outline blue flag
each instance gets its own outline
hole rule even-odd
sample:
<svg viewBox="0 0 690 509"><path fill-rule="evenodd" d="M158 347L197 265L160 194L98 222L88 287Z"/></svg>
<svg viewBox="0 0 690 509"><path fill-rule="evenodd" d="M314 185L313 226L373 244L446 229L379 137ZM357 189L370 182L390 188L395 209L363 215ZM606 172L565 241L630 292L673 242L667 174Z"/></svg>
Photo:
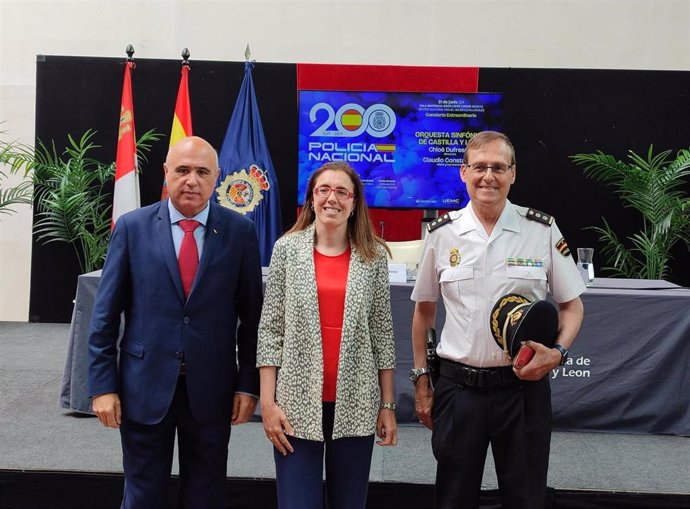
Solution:
<svg viewBox="0 0 690 509"><path fill-rule="evenodd" d="M220 174L217 191L219 203L247 216L254 221L259 240L262 266L269 266L273 245L282 232L278 184L265 137L257 103L252 76L253 62L246 62L244 78L234 110L219 154Z"/></svg>

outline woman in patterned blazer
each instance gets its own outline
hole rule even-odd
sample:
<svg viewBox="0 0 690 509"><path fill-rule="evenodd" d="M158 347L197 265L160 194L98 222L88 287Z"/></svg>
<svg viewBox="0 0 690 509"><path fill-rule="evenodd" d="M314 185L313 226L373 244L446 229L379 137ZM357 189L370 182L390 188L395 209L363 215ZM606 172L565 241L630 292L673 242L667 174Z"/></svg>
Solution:
<svg viewBox="0 0 690 509"><path fill-rule="evenodd" d="M296 223L274 246L259 329L257 364L260 369L261 389L260 404L265 433L274 446L279 509L319 509L323 507L322 473L325 452L326 476L326 496L329 508L357 509L365 507L374 435L379 435L378 445L393 446L397 440L393 379L395 356L385 242L375 235L363 195L363 184L348 164L331 162L316 170L310 179L304 206Z"/></svg>

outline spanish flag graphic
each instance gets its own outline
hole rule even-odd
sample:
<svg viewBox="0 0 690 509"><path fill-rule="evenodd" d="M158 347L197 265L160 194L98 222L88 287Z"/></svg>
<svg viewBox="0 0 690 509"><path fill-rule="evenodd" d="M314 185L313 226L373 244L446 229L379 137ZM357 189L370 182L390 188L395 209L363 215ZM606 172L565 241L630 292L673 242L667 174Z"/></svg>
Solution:
<svg viewBox="0 0 690 509"><path fill-rule="evenodd" d="M362 116L360 112L354 109L348 109L342 114L341 118L341 122L344 129L348 131L354 131L360 128L362 124Z"/></svg>

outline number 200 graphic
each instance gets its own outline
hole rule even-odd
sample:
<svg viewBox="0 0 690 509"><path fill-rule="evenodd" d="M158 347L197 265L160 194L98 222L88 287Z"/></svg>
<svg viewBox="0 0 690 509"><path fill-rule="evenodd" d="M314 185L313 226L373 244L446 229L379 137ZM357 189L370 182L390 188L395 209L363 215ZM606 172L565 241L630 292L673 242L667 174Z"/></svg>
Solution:
<svg viewBox="0 0 690 509"><path fill-rule="evenodd" d="M385 137L393 131L396 125L396 115L390 107L384 104L374 104L365 109L361 105L354 103L347 103L334 112L333 108L329 103L319 102L312 107L309 114L312 124L316 119L316 113L321 110L325 110L328 116L324 122L312 132L310 136L335 137L357 137L366 131L370 135L377 138ZM335 126L335 130L328 130L331 126Z"/></svg>

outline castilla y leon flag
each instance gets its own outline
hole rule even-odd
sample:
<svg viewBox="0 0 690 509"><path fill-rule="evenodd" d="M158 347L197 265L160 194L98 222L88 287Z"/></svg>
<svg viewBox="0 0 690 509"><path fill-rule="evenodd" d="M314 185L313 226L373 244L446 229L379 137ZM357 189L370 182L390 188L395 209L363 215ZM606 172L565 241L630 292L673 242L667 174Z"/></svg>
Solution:
<svg viewBox="0 0 690 509"><path fill-rule="evenodd" d="M136 145L131 78L131 71L136 65L131 61L126 61L118 136L112 217L112 227L114 227L118 218L125 213L140 207L140 199L136 155Z"/></svg>
<svg viewBox="0 0 690 509"><path fill-rule="evenodd" d="M243 82L222 146L219 157L220 168L219 185L217 189L217 197L220 204L245 215L254 221L259 241L262 266L269 266L273 246L281 232L281 221L278 184L265 137L260 116L252 78L253 62L246 62Z"/></svg>
<svg viewBox="0 0 690 509"><path fill-rule="evenodd" d="M188 88L188 83L189 65L182 64L181 77L175 108L171 131L169 148L173 147L178 141L186 137L192 136L192 121L190 100ZM162 200L167 198L168 195L166 183L164 179L161 197Z"/></svg>

